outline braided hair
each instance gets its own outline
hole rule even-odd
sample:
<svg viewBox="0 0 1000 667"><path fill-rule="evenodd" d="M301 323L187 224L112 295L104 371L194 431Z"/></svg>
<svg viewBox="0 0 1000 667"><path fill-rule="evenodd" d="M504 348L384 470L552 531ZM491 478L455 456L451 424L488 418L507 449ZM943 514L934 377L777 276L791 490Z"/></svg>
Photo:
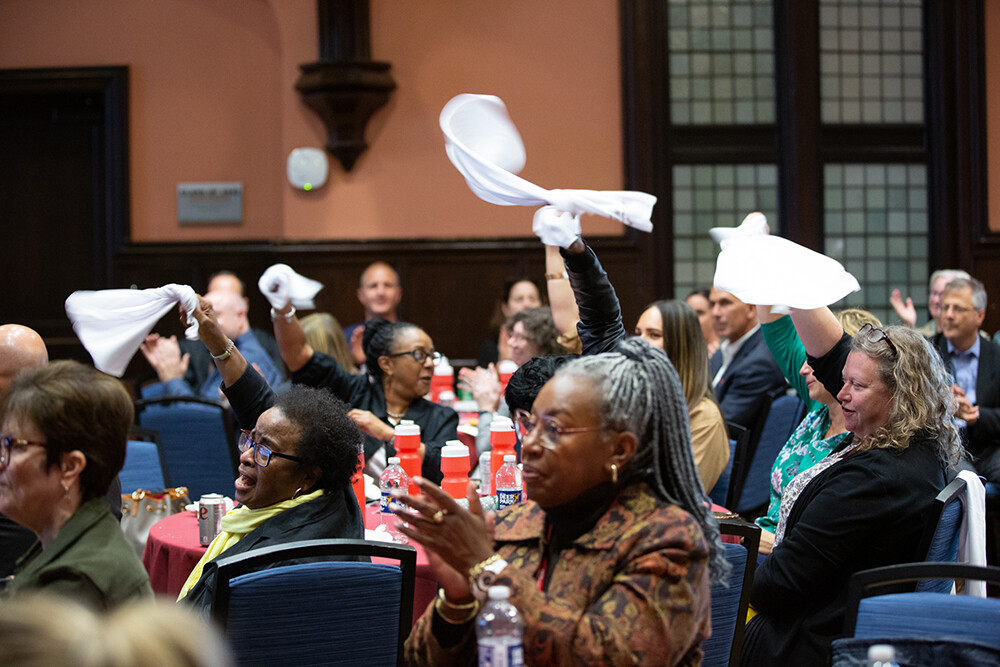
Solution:
<svg viewBox="0 0 1000 667"><path fill-rule="evenodd" d="M420 329L416 325L405 322L391 322L382 318L374 318L366 322L362 342L363 349L366 359L366 364L369 375L374 382L381 385L383 372L378 363L378 357L390 355L393 343L400 332L407 329Z"/></svg>
<svg viewBox="0 0 1000 667"><path fill-rule="evenodd" d="M699 480L693 457L687 405L678 375L665 353L637 337L620 341L616 351L580 358L565 365L557 374L578 376L593 384L602 398L601 417L609 427L634 433L638 442L636 452L621 471L621 484L645 481L660 500L679 506L692 515L701 527L710 551L709 568L713 582L722 580L730 568L720 541L718 525L710 510L710 502Z"/></svg>

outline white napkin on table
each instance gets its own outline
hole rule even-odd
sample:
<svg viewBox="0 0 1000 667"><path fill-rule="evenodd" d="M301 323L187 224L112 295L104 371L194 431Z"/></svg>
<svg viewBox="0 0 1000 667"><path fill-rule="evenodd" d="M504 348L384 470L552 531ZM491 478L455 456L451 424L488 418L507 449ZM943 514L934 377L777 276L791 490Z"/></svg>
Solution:
<svg viewBox="0 0 1000 667"><path fill-rule="evenodd" d="M515 175L524 167L526 156L524 145L501 99L491 95L461 94L450 100L440 113L439 122L445 137L447 155L476 195L487 202L500 205L551 205L577 216L585 212L611 218L643 231L652 231L650 216L657 197L643 192L545 189Z"/></svg>
<svg viewBox="0 0 1000 667"><path fill-rule="evenodd" d="M315 307L313 299L318 292L325 286L321 283L303 276L299 274L286 264L274 264L264 271L258 282L259 289L276 311L284 308L290 301L295 308L302 309L311 309Z"/></svg>
<svg viewBox="0 0 1000 667"><path fill-rule="evenodd" d="M97 369L120 378L138 348L157 321L177 303L181 303L188 314L185 335L189 340L197 340L198 324L192 315L199 305L197 295L189 285L169 284L162 287L142 290L128 289L117 289L93 291L76 291L65 300L65 310L79 339L92 358Z"/></svg>
<svg viewBox="0 0 1000 667"><path fill-rule="evenodd" d="M763 235L738 235L727 239L718 257L713 285L720 290L728 291L745 303L759 305L779 304L800 309L815 309L835 303L849 294L860 290L859 281L836 260L777 236Z"/></svg>

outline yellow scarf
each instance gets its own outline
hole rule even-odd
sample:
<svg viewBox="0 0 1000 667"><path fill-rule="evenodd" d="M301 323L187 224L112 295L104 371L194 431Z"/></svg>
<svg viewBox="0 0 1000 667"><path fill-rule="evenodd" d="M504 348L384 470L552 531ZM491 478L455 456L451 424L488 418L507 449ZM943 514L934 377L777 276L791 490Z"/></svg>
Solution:
<svg viewBox="0 0 1000 667"><path fill-rule="evenodd" d="M211 543L186 580L178 596L178 601L184 598L201 577L204 565L218 556L234 545L265 521L287 510L318 498L323 494L323 489L308 494L277 503L263 508L253 509L242 506L224 515L221 521L221 531Z"/></svg>

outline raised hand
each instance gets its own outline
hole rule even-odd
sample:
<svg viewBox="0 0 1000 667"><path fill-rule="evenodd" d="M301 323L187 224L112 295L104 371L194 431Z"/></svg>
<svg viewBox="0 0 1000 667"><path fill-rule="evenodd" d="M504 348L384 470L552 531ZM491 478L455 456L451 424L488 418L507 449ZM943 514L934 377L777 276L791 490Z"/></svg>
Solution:
<svg viewBox="0 0 1000 667"><path fill-rule="evenodd" d="M917 316L916 311L911 297L907 297L904 303L899 289L895 289L891 292L890 299L890 303L901 320L903 325L911 328L915 326Z"/></svg>

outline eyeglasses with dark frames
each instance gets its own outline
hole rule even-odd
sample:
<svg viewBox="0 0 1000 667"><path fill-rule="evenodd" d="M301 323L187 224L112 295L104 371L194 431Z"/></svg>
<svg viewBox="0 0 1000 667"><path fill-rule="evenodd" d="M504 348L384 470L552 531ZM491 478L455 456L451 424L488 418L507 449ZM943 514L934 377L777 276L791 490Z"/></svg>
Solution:
<svg viewBox="0 0 1000 667"><path fill-rule="evenodd" d="M552 417L546 416L536 417L522 409L516 409L513 418L516 425L518 434L522 440L538 427L541 426L540 439L542 446L548 449L556 449L559 443L561 436L577 433L605 430L607 426L575 427L568 428L560 426Z"/></svg>
<svg viewBox="0 0 1000 667"><path fill-rule="evenodd" d="M898 357L898 351L888 335L882 328L875 327L869 323L865 323L859 330L857 335L862 336L870 342L877 343L883 340L885 341L894 355Z"/></svg>
<svg viewBox="0 0 1000 667"><path fill-rule="evenodd" d="M2 436L0 439L0 466L6 467L10 462L14 447L24 449L30 446L45 446L45 443L37 442L19 438L13 438L9 436Z"/></svg>
<svg viewBox="0 0 1000 667"><path fill-rule="evenodd" d="M431 358L432 364L436 366L440 364L442 357L441 353L434 351L427 352L421 348L417 348L412 350L388 354L387 356L392 357L409 356L419 364L423 364L427 358Z"/></svg>
<svg viewBox="0 0 1000 667"><path fill-rule="evenodd" d="M253 447L254 451L254 460L257 466L261 468L267 467L272 456L287 459L301 463L305 463L302 458L273 451L272 449L255 441L252 436L250 431L242 430L238 441L238 448L241 453Z"/></svg>

